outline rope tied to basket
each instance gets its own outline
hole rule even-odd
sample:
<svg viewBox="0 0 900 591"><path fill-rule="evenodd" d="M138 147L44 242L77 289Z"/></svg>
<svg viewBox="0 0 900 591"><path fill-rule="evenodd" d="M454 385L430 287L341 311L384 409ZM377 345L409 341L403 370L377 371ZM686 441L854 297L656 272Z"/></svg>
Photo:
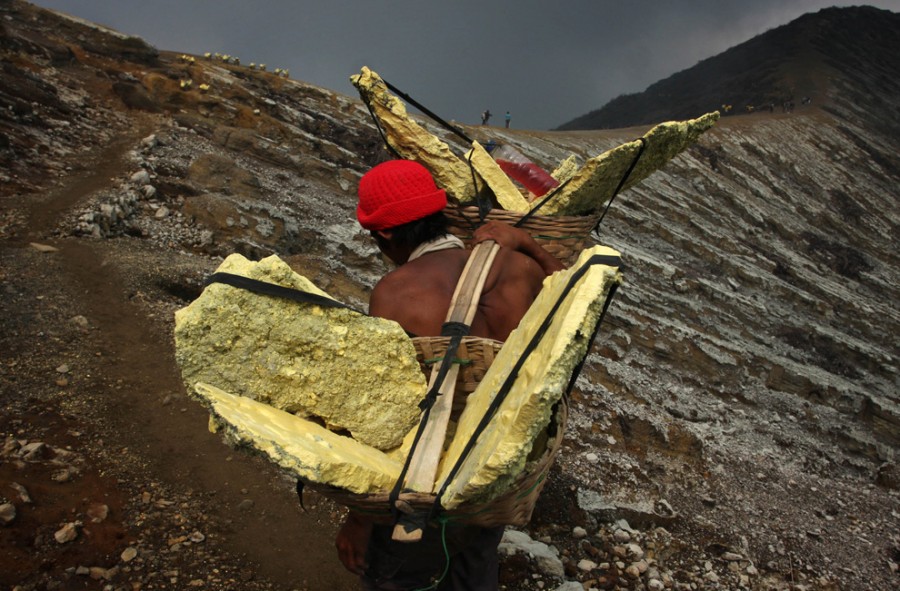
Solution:
<svg viewBox="0 0 900 591"><path fill-rule="evenodd" d="M418 405L421 410L428 412L436 400L439 393L440 386L449 370L450 366L457 362L456 353L463 338L469 334L470 327L466 324L461 322L447 322L442 325L441 336L447 336L451 338L444 356L439 367L438 376L432 386ZM413 444L413 451L420 434L417 432L417 437ZM405 469L401 474L401 481L405 474ZM424 420L420 425L420 429L423 429ZM412 449L409 454L412 455Z"/></svg>

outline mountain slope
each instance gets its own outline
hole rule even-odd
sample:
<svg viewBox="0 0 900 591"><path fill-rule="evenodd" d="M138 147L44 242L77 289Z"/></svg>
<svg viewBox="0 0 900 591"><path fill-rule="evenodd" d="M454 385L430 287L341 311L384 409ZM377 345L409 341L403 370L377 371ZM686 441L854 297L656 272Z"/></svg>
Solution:
<svg viewBox="0 0 900 591"><path fill-rule="evenodd" d="M772 109L782 111L786 103L802 104L807 97L814 105L825 100L834 80L852 80L858 92L890 95L898 93L898 81L886 74L896 71L900 44L900 13L869 7L830 8L802 16L788 24L778 27L651 85L644 92L619 96L599 109L576 118L560 126L559 130L619 128L668 120L691 118L729 104L732 108L725 115Z"/></svg>
<svg viewBox="0 0 900 591"><path fill-rule="evenodd" d="M172 357L172 312L194 299L223 256L236 251L255 259L275 252L336 298L363 308L372 285L387 269L371 239L354 221L355 186L363 170L389 156L360 101L248 67L153 48L140 41L14 0L0 3L0 221L1 424L7 436L0 454L1 505L13 504L18 515L0 530L0 583L27 588L82 588L100 578L115 587L235 589L353 589L356 583L338 564L331 544L340 509L314 494L304 496L308 512L300 511L294 489L270 465L231 451L206 430L206 412L186 397ZM813 105L724 119L696 145L641 184L616 198L597 239L623 252L625 283L613 302L573 396L565 445L527 532L564 550L565 578L608 588L886 589L896 585L900 556L898 355L898 234L897 63L891 54L862 67L863 53L835 52L827 87L819 87ZM638 136L644 128L603 131L532 133L500 129L496 133L548 168L572 153L582 160ZM561 579L522 554L504 559L503 580L510 589L556 588ZM60 544L53 534L70 521L79 536ZM109 516L95 523L86 511L97 503L108 506ZM10 482L30 490L33 503L25 503ZM598 568L578 568L584 558Z"/></svg>

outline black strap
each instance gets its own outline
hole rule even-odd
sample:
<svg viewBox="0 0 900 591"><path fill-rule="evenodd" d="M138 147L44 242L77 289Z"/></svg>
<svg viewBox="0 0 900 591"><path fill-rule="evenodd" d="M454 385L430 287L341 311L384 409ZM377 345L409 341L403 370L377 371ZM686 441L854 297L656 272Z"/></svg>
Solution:
<svg viewBox="0 0 900 591"><path fill-rule="evenodd" d="M447 122L419 103L408 95L391 84L382 77L382 80L388 88L438 123L471 145L474 141L466 135L463 131Z"/></svg>
<svg viewBox="0 0 900 591"><path fill-rule="evenodd" d="M533 207L518 220L514 225L515 227L519 227L539 211L540 208L542 207L559 192L570 182L572 177L571 177L550 191L538 204Z"/></svg>
<svg viewBox="0 0 900 591"><path fill-rule="evenodd" d="M447 347L446 353L438 369L438 374L431 388L423 399L419 402L419 408L424 411L432 407L438 395L439 389L456 356L457 351L463 337L468 334L468 326L466 326L466 332L452 335Z"/></svg>
<svg viewBox="0 0 900 591"><path fill-rule="evenodd" d="M361 315L365 314L347 305L328 297L243 276L224 272L216 272L206 279L205 286L214 283L220 283L260 294L326 307L347 309Z"/></svg>
<svg viewBox="0 0 900 591"><path fill-rule="evenodd" d="M441 329L441 336L446 336L453 337L458 335L461 336L468 336L471 327L463 322L453 321L448 321L443 323Z"/></svg>
<svg viewBox="0 0 900 591"><path fill-rule="evenodd" d="M401 159L403 158L395 148L389 142L379 120L376 116L366 96L362 95L363 102L366 106L375 125L386 147L396 158Z"/></svg>
<svg viewBox="0 0 900 591"><path fill-rule="evenodd" d="M536 349L549 327L556 313L568 294L589 268L595 265L603 265L615 267L621 266L621 260L619 256L603 255L593 255L580 267L573 273L563 291L514 366L494 397L492 401L438 492L430 513L431 517L442 512L441 498L447 488L461 468L470 453L475 446L478 438L488 425L514 384L522 367L532 352ZM608 295L597 326L605 313L614 292L611 290ZM570 378L567 388L571 388L574 383L574 378ZM576 369L581 369L582 360ZM590 350L586 349L585 355Z"/></svg>
<svg viewBox="0 0 900 591"><path fill-rule="evenodd" d="M603 220L606 214L610 208L614 199L624 185L627 181L637 164L640 158L644 152L647 145L647 140L643 137L639 138L640 144L639 149L627 171L620 181L616 189L613 193L604 211L590 232L592 233L596 232Z"/></svg>
<svg viewBox="0 0 900 591"><path fill-rule="evenodd" d="M618 284L614 283L611 287L600 315L588 343L585 356L580 360L575 369L566 388L565 394L568 398L582 370L588 354L590 350L609 307L618 289Z"/></svg>

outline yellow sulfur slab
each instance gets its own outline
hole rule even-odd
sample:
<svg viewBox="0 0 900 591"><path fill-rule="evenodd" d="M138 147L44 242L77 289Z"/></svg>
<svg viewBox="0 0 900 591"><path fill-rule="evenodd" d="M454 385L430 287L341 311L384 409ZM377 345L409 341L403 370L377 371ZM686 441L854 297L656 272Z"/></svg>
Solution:
<svg viewBox="0 0 900 591"><path fill-rule="evenodd" d="M359 74L351 77L351 81L364 99L371 107L381 126L390 145L399 153L402 158L419 162L432 173L438 186L446 190L450 196L460 201L468 201L474 198L479 188L474 187L472 174L468 164L454 154L446 144L426 130L408 116L404 104L389 92L384 82L377 74L364 66Z"/></svg>
<svg viewBox="0 0 900 591"><path fill-rule="evenodd" d="M263 454L282 468L305 480L339 487L355 493L368 493L391 488L399 475L401 464L379 451L349 438L335 434L312 422L243 396L235 396L208 384L198 383L194 390L211 412L211 424L235 445L248 446Z"/></svg>
<svg viewBox="0 0 900 591"><path fill-rule="evenodd" d="M542 215L576 216L599 213L611 197L640 150L641 140L636 140L617 147L589 160L571 178L538 212ZM695 141L704 132L713 126L720 116L717 111L692 120L661 123L653 128L643 136L646 146L638 161L621 190L625 190L642 181Z"/></svg>
<svg viewBox="0 0 900 591"><path fill-rule="evenodd" d="M616 268L604 265L592 265L566 296L537 348L527 359L507 396L454 480L450 484L442 499L442 505L450 510L464 501L481 502L502 494L522 471L536 436L548 426L553 407L564 394L573 371L583 357L611 286L622 281ZM619 256L616 251L607 247L597 246L583 252L576 264L547 278L541 292L515 331L511 334L476 390L470 395L457 427L455 435L442 461L437 482L444 482L492 400L568 283L571 276L592 254Z"/></svg>
<svg viewBox="0 0 900 591"><path fill-rule="evenodd" d="M425 378L416 362L411 341L396 323L370 318L348 310L330 309L262 296L225 285L212 284L196 302L176 314L176 355L190 389L209 407L213 421L233 442L259 450L280 466L305 479L362 494L390 490L397 478L419 417L418 401L424 394ZM617 268L594 264L566 296L536 351L528 357L507 397L441 501L449 510L466 501L480 502L504 493L524 468L535 442L548 426L553 406L563 396L573 370L584 356L610 287L621 280ZM615 250L600 246L585 250L573 268L551 275L523 320L504 345L476 391L471 395L439 469L438 482L443 482L492 399L577 270L593 255L619 255ZM255 264L235 254L218 269L318 293L323 293L274 256ZM322 417L327 427L349 429L355 439L337 434L297 415ZM392 443L377 449L364 438L382 439L387 432ZM397 380L406 371L399 359L408 359L409 377ZM402 425L396 417L402 413L410 416Z"/></svg>
<svg viewBox="0 0 900 591"><path fill-rule="evenodd" d="M527 211L530 206L529 202L486 150L478 142L473 142L473 147L469 154L470 160L474 169L490 188L496 197L498 202L503 209L514 211Z"/></svg>
<svg viewBox="0 0 900 591"><path fill-rule="evenodd" d="M302 417L315 417L333 430L346 430L360 442L384 450L397 447L419 418L418 402L425 394L427 382L416 360L414 346L400 326L392 321L370 317L347 309L323 307L259 294L215 282L207 287L198 299L176 313L176 358L189 392L198 381L211 384L231 393L251 398ZM324 295L324 293L274 255L255 263L239 255L230 255L217 270Z"/></svg>
<svg viewBox="0 0 900 591"><path fill-rule="evenodd" d="M551 174L552 177L561 183L563 183L573 177L579 169L577 158L575 154L570 154L567 158L563 160Z"/></svg>

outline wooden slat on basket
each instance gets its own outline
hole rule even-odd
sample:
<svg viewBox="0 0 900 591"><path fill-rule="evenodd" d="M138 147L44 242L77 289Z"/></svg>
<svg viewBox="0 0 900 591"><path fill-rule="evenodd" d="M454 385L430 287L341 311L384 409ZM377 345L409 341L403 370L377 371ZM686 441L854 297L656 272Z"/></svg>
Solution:
<svg viewBox="0 0 900 591"><path fill-rule="evenodd" d="M599 215L589 216L550 216L532 215L520 227L525 230L546 250L567 265L573 263L590 239L590 234L599 219ZM461 239L469 245L474 231L481 223L477 207L449 205L444 211L449 221L449 231ZM499 209L491 209L486 216L486 221L493 220L501 221L512 225L518 223L525 214Z"/></svg>
<svg viewBox="0 0 900 591"><path fill-rule="evenodd" d="M442 365L433 367L428 389L438 386L438 396L431 406L430 411L423 413L420 426L418 445L414 445L406 470L403 486L415 491L430 491L434 489L437 472L451 418L456 384L460 366L450 358L447 374L441 376ZM492 240L486 240L475 245L456 286L446 318L447 323L455 323L470 326L476 313L484 285L500 245ZM425 529L416 515L403 515L395 525L392 540L404 542L413 542L421 540ZM440 375L441 383L435 382Z"/></svg>

